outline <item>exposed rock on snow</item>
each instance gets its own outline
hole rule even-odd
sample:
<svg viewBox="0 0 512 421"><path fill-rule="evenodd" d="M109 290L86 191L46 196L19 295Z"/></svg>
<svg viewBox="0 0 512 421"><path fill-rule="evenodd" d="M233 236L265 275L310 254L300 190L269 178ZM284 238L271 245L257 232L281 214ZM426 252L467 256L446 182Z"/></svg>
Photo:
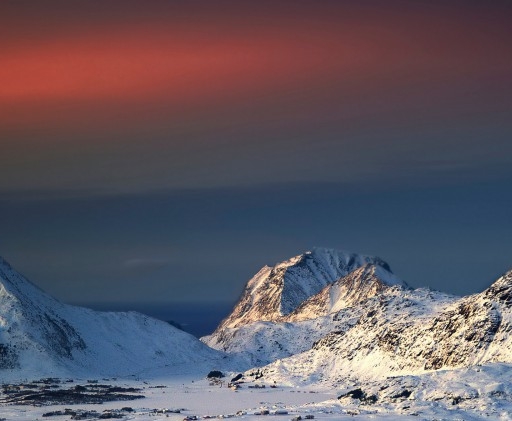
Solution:
<svg viewBox="0 0 512 421"><path fill-rule="evenodd" d="M290 382L321 382L336 383L346 378L369 379L380 379L392 375L420 374L433 370L469 367L488 362L512 363L512 309L508 302L512 276L509 272L480 294L459 298L421 289L411 291L396 289L389 289L357 305L338 311L333 319L337 327L316 342L311 349L299 354L274 362L262 370L267 378L286 379Z"/></svg>
<svg viewBox="0 0 512 421"><path fill-rule="evenodd" d="M500 363L450 370L441 370L421 375L412 375L395 377L374 381L370 381L340 385L341 392L337 399L345 409L371 412L373 408L378 408L379 413L392 413L404 415L423 416L419 419L462 419L466 420L481 419L508 419L512 402L512 384L509 379L512 372L512 366Z"/></svg>

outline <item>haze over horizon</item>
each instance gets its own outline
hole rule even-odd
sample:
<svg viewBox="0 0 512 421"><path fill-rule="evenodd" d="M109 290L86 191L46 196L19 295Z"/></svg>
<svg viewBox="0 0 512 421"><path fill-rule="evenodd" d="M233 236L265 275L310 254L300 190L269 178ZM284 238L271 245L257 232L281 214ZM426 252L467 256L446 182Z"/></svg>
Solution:
<svg viewBox="0 0 512 421"><path fill-rule="evenodd" d="M512 266L512 221L510 217L512 182L512 6L506 1L409 2L405 1L225 1L69 2L52 0L38 3L12 2L0 4L0 77L4 82L0 87L0 254L33 282L65 302L104 305L190 303L234 303L249 278L264 264L271 265L317 246L321 246L380 256L390 264L395 274L413 286L426 286L461 295L480 291Z"/></svg>

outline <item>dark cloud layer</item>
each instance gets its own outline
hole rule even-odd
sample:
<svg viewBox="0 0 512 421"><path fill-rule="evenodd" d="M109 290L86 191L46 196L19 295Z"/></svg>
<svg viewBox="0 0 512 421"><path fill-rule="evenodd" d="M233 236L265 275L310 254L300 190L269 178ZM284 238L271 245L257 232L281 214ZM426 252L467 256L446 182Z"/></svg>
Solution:
<svg viewBox="0 0 512 421"><path fill-rule="evenodd" d="M143 302L234 301L245 281L265 263L271 264L317 245L375 254L388 260L398 275L414 285L426 285L456 293L476 292L511 265L510 218L512 175L512 14L509 2L451 1L217 1L108 1L71 2L54 0L45 2L5 2L0 5L0 143L0 253L46 289L66 301L114 303Z"/></svg>
<svg viewBox="0 0 512 421"><path fill-rule="evenodd" d="M47 289L67 301L140 302L231 301L236 299L247 279L265 264L271 264L318 245L375 254L387 259L397 274L415 286L429 286L455 293L471 293L484 288L493 278L509 267L512 250L509 240L512 227L509 216L510 200L507 193L511 180L471 184L466 186L388 188L385 184L378 187L352 188L338 184L314 184L309 183L246 188L179 191L91 199L91 198L3 200L0 213L1 245L9 259Z"/></svg>

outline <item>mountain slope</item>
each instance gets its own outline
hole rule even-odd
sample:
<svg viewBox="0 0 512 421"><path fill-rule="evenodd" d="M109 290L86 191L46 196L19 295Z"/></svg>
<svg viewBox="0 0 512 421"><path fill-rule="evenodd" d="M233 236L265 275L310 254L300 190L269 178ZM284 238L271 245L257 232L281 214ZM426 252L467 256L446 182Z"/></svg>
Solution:
<svg viewBox="0 0 512 421"><path fill-rule="evenodd" d="M186 365L200 370L222 357L217 352L207 347L194 337L171 326L167 323L133 312L126 313L98 312L61 303L45 293L9 266L7 262L0 258L0 368L3 377L27 377L53 375L114 375L118 376L139 373L160 368L164 371L183 370Z"/></svg>
<svg viewBox="0 0 512 421"><path fill-rule="evenodd" d="M375 379L399 375L419 374L433 370L467 367L489 362L512 363L512 270L481 293L466 297L456 298L424 290L385 292L369 299L361 305L341 310L334 317L340 322L335 330L326 335L308 351L272 363L263 369L267 378L294 382L321 381L335 383L352 376L359 379Z"/></svg>
<svg viewBox="0 0 512 421"><path fill-rule="evenodd" d="M295 321L304 320L317 317L338 311L344 308L351 307L360 303L374 296L383 292L391 287L408 288L407 284L398 278L387 269L378 265L369 263L354 270L345 276L330 284L325 287L317 294L302 302L291 314L283 319L287 321Z"/></svg>

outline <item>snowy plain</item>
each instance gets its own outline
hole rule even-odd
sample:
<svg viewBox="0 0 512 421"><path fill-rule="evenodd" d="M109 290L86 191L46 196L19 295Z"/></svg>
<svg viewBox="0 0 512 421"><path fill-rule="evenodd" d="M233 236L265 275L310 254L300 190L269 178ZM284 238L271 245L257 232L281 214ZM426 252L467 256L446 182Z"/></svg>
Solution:
<svg viewBox="0 0 512 421"><path fill-rule="evenodd" d="M419 376L403 376L363 385L347 384L335 388L321 387L314 384L287 386L267 383L265 388L248 387L257 384L261 386L266 383L250 380L241 384L237 391L227 387L230 376L237 373L228 373L222 385L199 375L185 374L160 377L156 372L148 378L96 379L115 386L140 388L145 398L129 401L107 402L103 404L67 404L36 406L14 405L0 405L0 417L6 420L70 420L70 416L63 415L49 416L43 415L56 411L63 411L67 408L76 411L95 411L99 414L128 407L132 408L133 412L119 412L120 419L140 421L149 420L182 420L188 417L244 420L251 421L268 419L275 420L291 420L299 416L303 419L313 416L315 420L416 420L432 421L451 420L512 420L512 365L502 364L489 364L466 369L437 371ZM337 399L340 395L355 387L363 387L367 393L380 393L382 402L376 405L362 404L359 400L348 397ZM406 397L390 398L400 390L409 390L412 394ZM86 383L87 379L74 379L74 384ZM269 415L257 415L266 409ZM179 409L180 413L170 412Z"/></svg>

